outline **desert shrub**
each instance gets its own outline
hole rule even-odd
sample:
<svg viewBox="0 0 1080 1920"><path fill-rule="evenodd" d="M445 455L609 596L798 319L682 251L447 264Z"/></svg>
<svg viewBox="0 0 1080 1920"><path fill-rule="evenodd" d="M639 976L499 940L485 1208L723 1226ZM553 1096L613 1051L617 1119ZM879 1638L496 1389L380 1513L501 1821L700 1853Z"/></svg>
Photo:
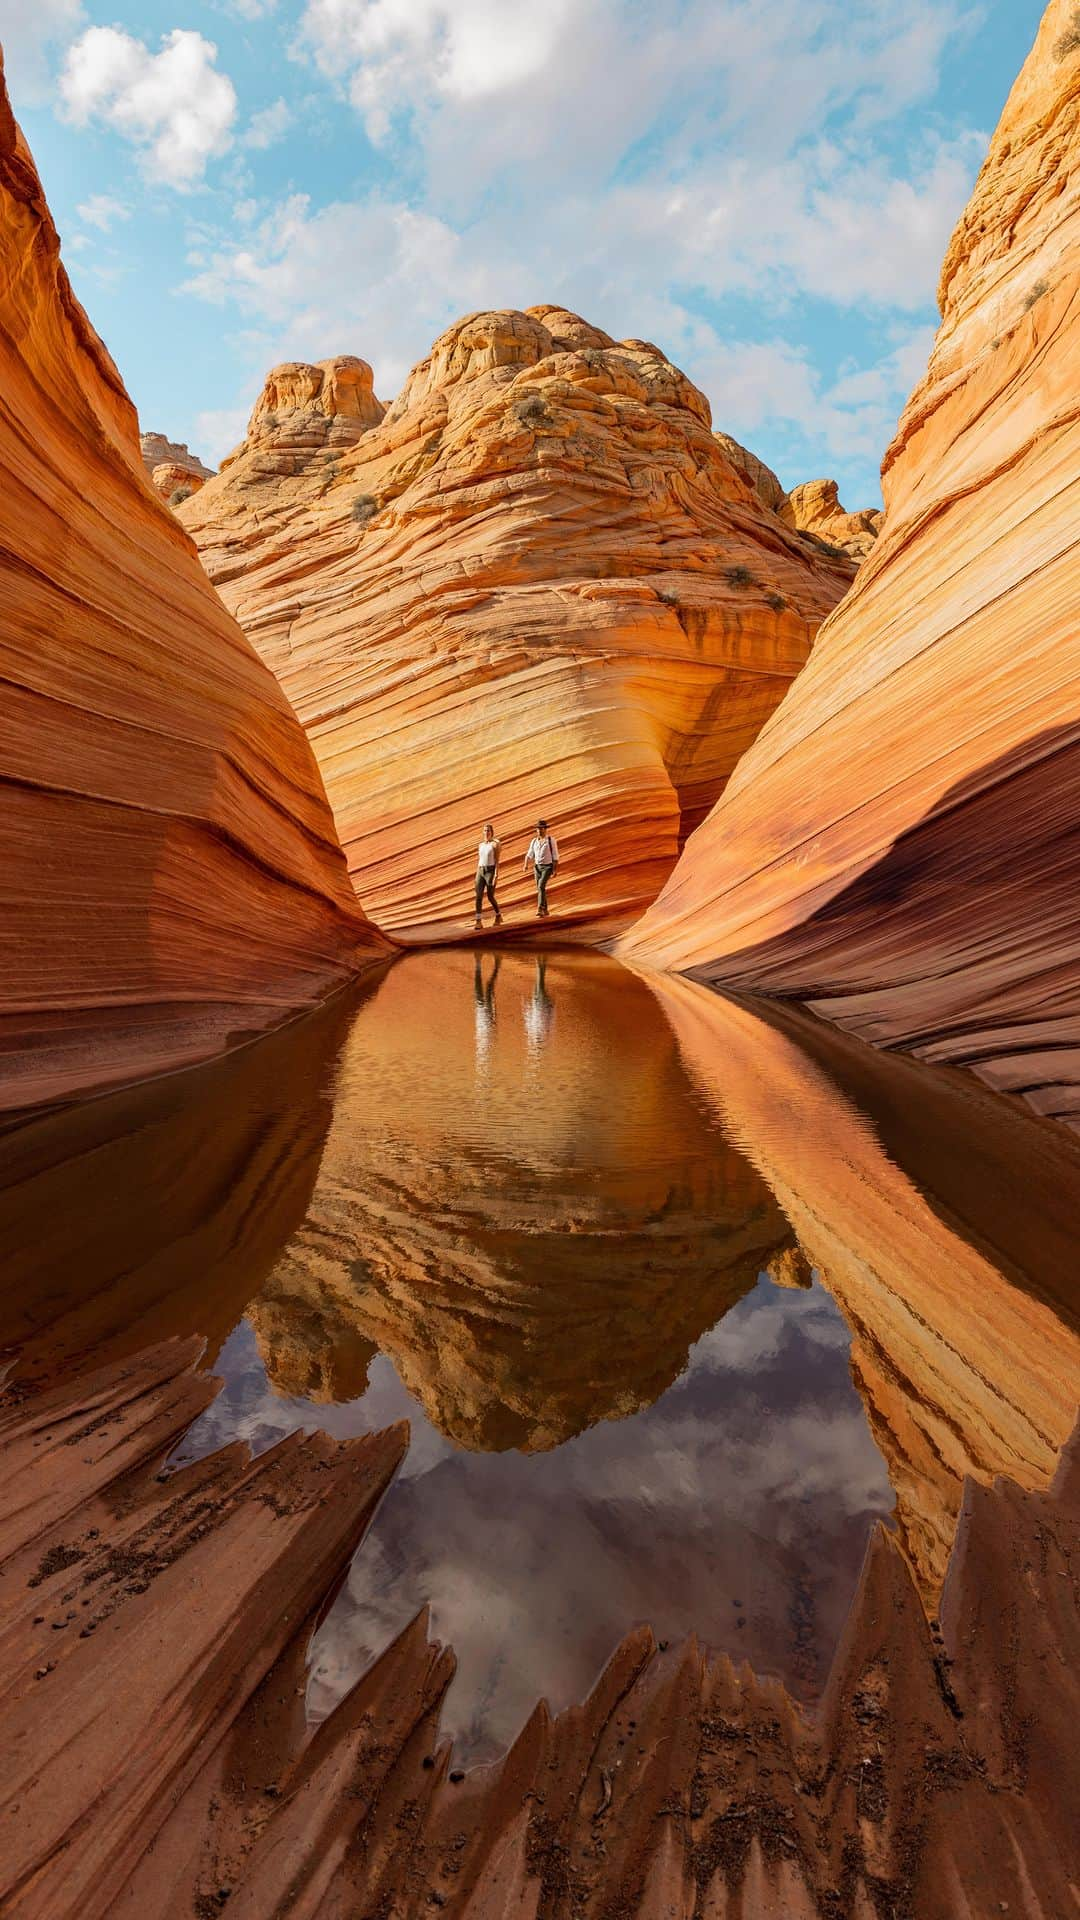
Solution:
<svg viewBox="0 0 1080 1920"><path fill-rule="evenodd" d="M1043 297L1049 292L1049 286L1046 280L1039 278L1029 290L1024 300L1024 310L1029 310Z"/></svg>
<svg viewBox="0 0 1080 1920"><path fill-rule="evenodd" d="M353 520L359 523L365 523L377 512L377 502L371 495L362 493L356 496L352 504L351 512Z"/></svg>
<svg viewBox="0 0 1080 1920"><path fill-rule="evenodd" d="M786 610L788 602L782 593L771 591L765 595L766 604L773 610L779 612Z"/></svg>
<svg viewBox="0 0 1080 1920"><path fill-rule="evenodd" d="M534 391L518 399L515 406L516 416L521 423L528 426L535 426L547 423L550 418L547 407L540 394Z"/></svg>
<svg viewBox="0 0 1080 1920"><path fill-rule="evenodd" d="M736 588L745 589L755 584L755 578L750 569L741 565L736 565L725 569L724 577L729 585Z"/></svg>
<svg viewBox="0 0 1080 1920"><path fill-rule="evenodd" d="M1073 13L1071 24L1055 44L1053 51L1056 58L1059 62L1080 49L1080 7L1076 7Z"/></svg>
<svg viewBox="0 0 1080 1920"><path fill-rule="evenodd" d="M192 496L194 489L184 486L179 486L169 495L168 504L174 507L182 503Z"/></svg>

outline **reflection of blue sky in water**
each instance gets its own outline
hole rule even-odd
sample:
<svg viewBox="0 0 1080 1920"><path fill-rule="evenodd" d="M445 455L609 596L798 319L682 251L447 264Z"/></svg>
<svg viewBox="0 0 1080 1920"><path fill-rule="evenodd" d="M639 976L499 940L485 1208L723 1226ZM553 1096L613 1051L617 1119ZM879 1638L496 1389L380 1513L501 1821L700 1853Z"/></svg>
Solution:
<svg viewBox="0 0 1080 1920"><path fill-rule="evenodd" d="M628 1419L602 1422L550 1452L481 1454L460 1451L434 1428L384 1355L375 1358L363 1397L338 1407L279 1397L270 1387L246 1322L232 1335L217 1363L226 1389L193 1430L184 1451L202 1453L240 1436L259 1450L296 1428L354 1435L407 1416L412 1428L411 1448L313 1648L312 1708L321 1714L427 1600L432 1604L434 1633L454 1646L459 1669L443 1716L463 1758L483 1758L511 1740L540 1695L557 1709L582 1696L625 1630L643 1620L672 1641L695 1629L710 1646L748 1657L759 1670L779 1672L804 1697L818 1691L843 1623L871 1524L892 1510L891 1488L848 1371L848 1329L824 1289L784 1290L765 1279L692 1348L685 1371L654 1405Z"/></svg>

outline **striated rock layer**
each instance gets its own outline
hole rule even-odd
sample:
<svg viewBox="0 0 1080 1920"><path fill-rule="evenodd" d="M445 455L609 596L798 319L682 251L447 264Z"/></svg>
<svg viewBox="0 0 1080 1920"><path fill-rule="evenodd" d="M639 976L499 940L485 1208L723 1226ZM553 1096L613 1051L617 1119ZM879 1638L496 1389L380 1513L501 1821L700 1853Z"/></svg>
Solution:
<svg viewBox="0 0 1080 1920"><path fill-rule="evenodd" d="M468 928L479 828L492 819L505 844L502 900L516 918L534 903L521 858L538 816L555 826L564 863L554 899L559 931L595 938L626 925L656 894L682 846L806 659L815 630L851 580L851 562L785 527L761 501L712 433L706 399L648 342L619 342L560 309L468 315L439 339L388 411L373 396L371 370L356 358L274 368L253 413L245 442L179 511L222 595L284 687L314 744L358 894L375 922L405 939L444 937Z"/></svg>
<svg viewBox="0 0 1080 1920"><path fill-rule="evenodd" d="M149 432L140 434L140 450L147 473L153 476L156 470L162 467L169 467L190 476L194 483L201 484L212 476L214 470L206 465L195 455L191 453L186 443L174 443L161 433Z"/></svg>
<svg viewBox="0 0 1080 1920"><path fill-rule="evenodd" d="M0 993L1 1108L37 1103L203 1058L319 999L384 947L356 906L310 748L281 691L209 587L189 539L155 498L144 476L135 414L114 365L71 292L34 165L0 91L0 562L5 580L0 666L6 689L0 744L0 859L6 896Z"/></svg>
<svg viewBox="0 0 1080 1920"><path fill-rule="evenodd" d="M650 980L706 1103L761 1175L852 1330L851 1368L897 1497L897 1522L921 1591L933 1605L944 1575L966 1476L988 1482L999 1473L1026 1487L1046 1489L1080 1407L1080 1291L1076 1284L1076 1223L1080 1215L1080 1142L964 1077L875 1051L797 1010L732 1001L692 981L652 974Z"/></svg>
<svg viewBox="0 0 1080 1920"><path fill-rule="evenodd" d="M0 1414L0 1675L6 1730L0 1757L0 1903L11 1920L188 1920L224 1910L254 1920L285 1912L315 1920L356 1912L557 1920L726 1914L733 1920L849 1915L959 1920L998 1911L1064 1916L1080 1873L1075 1727L1080 1704L1080 1480L1075 1445L1048 1493L968 1486L938 1622L928 1623L900 1554L884 1532L875 1536L821 1710L805 1716L780 1686L686 1644L665 1654L643 1628L622 1642L585 1703L553 1718L541 1701L504 1760L464 1775L437 1727L454 1657L429 1641L421 1614L318 1729L304 1723L304 1658L312 1627L403 1453L402 1428L336 1446L321 1435L291 1438L252 1463L238 1445L170 1477L153 1469L213 1390L189 1371L190 1344L172 1342Z"/></svg>
<svg viewBox="0 0 1080 1920"><path fill-rule="evenodd" d="M877 509L865 509L852 513L847 512L840 503L837 481L830 479L820 479L800 484L787 495L778 509L781 519L787 524L842 549L860 561L871 550L881 529L882 513Z"/></svg>
<svg viewBox="0 0 1080 1920"><path fill-rule="evenodd" d="M941 280L942 322L926 377L910 401L884 465L884 531L794 689L744 760L626 949L653 963L768 992L801 995L869 1039L974 1067L994 1085L1026 1094L1042 1112L1080 1121L1080 583L1074 540L1080 505L1080 439L1075 370L1080 351L1080 42L1072 30L1073 0L1053 0L1005 110L970 203L950 245Z"/></svg>

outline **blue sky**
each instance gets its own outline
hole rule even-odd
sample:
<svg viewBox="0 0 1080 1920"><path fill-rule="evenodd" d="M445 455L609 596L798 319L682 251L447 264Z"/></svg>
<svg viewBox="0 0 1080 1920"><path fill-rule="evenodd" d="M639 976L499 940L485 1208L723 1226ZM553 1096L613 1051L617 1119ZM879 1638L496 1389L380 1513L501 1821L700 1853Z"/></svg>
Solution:
<svg viewBox="0 0 1080 1920"><path fill-rule="evenodd" d="M388 400L443 326L468 310L557 301L615 334L655 339L709 394L715 419L777 468L784 482L835 474L849 508L877 502L879 458L930 346L938 265L1005 97L1035 35L1040 8L1018 0L515 0L0 0L0 27L13 103L38 161L73 282L118 362L147 429L162 430L215 462L239 438L265 370L277 360L357 352L374 364L377 391Z"/></svg>

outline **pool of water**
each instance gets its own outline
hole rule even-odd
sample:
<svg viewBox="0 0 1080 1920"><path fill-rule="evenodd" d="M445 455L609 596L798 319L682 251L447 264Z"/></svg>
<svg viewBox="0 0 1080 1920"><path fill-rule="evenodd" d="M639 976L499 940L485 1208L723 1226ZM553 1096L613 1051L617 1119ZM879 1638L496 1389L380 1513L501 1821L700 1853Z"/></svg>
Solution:
<svg viewBox="0 0 1080 1920"><path fill-rule="evenodd" d="M351 1436L408 1418L410 1450L312 1647L308 1704L318 1717L423 1605L459 1662L443 1717L465 1763L500 1752L542 1696L556 1709L582 1697L623 1634L641 1621L672 1641L690 1632L814 1700L825 1681L873 1525L895 1525L929 1604L942 1575L965 1471L1046 1481L1071 1424L1080 1385L1074 1282L1080 1150L1070 1137L955 1077L873 1054L803 1017L724 1000L691 983L640 976L598 954L447 951L408 954L350 999L209 1069L35 1122L9 1137L0 1200L0 1254L12 1279L0 1331L30 1380L174 1332L202 1332L223 1389L174 1454L174 1467L240 1437L258 1451L297 1428Z"/></svg>

